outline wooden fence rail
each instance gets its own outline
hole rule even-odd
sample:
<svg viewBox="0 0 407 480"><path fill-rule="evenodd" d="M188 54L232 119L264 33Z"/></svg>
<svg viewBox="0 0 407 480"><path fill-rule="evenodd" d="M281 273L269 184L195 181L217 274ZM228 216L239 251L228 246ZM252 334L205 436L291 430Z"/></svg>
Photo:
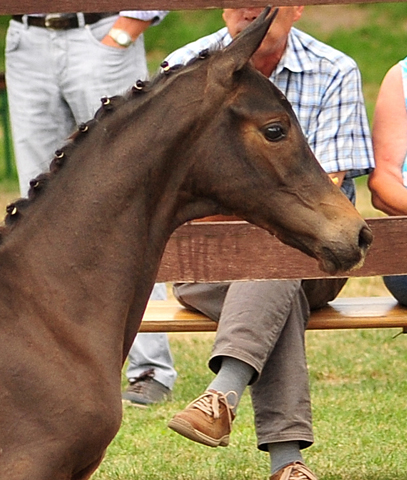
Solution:
<svg viewBox="0 0 407 480"><path fill-rule="evenodd" d="M196 9L219 8L233 8L251 6L264 6L268 4L263 0L225 0L114 0L15 0L0 0L0 15L32 13L44 12L48 13L65 12L74 12L78 11L87 12L100 12L126 10L179 10ZM362 3L378 3L374 0L302 0L299 4L306 5L318 5L339 4ZM292 0L278 0L278 5L296 5L299 3ZM384 0L389 2L392 0Z"/></svg>
<svg viewBox="0 0 407 480"><path fill-rule="evenodd" d="M295 249L287 246L263 230L245 222L228 222L210 223L199 222L184 225L175 231L167 245L158 276L158 281L206 282L240 280L253 280L303 278L321 278L327 276L319 268L316 260L309 257ZM407 272L407 217L381 217L366 220L374 234L374 241L363 267L340 275L361 277L381 275L402 274Z"/></svg>

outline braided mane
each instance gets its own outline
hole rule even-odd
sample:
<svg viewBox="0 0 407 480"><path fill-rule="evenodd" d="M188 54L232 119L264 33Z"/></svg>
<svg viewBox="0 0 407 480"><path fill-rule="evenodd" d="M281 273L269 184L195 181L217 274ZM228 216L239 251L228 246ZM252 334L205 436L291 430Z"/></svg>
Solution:
<svg viewBox="0 0 407 480"><path fill-rule="evenodd" d="M26 214L26 210L31 204L35 203L36 199L43 195L49 184L63 167L78 147L88 136L89 132L93 130L95 126L104 120L126 103L130 101L135 101L145 99L147 94L151 93L156 86L165 82L169 75L195 63L198 60L207 58L209 55L209 50L203 50L197 57L193 59L185 65L176 65L171 68L167 62L162 62L160 70L152 80L147 82L138 80L124 96L101 97L101 105L92 119L79 125L77 129L68 139L66 144L55 151L54 156L50 164L49 171L41 174L31 180L27 198L21 198L9 204L6 208L6 215L4 219L4 225L0 227L0 244L11 230L20 223Z"/></svg>

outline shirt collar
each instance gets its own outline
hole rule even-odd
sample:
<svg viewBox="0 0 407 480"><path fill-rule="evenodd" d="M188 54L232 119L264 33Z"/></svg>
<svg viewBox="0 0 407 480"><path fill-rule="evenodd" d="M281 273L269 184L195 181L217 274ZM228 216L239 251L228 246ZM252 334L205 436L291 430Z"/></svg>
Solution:
<svg viewBox="0 0 407 480"><path fill-rule="evenodd" d="M287 46L285 51L273 74L278 75L282 70L286 69L295 73L299 73L312 70L312 62L308 55L304 45L299 38L300 31L292 27L289 34L287 42Z"/></svg>
<svg viewBox="0 0 407 480"><path fill-rule="evenodd" d="M312 71L313 65L312 61L309 57L304 44L300 38L302 32L294 27L292 27L288 35L287 46L285 51L276 68L272 73L271 78L279 74L285 69L295 73L299 73L308 71ZM225 46L232 42L232 38L228 32L227 27L224 27L223 32L224 33L223 42L224 46Z"/></svg>

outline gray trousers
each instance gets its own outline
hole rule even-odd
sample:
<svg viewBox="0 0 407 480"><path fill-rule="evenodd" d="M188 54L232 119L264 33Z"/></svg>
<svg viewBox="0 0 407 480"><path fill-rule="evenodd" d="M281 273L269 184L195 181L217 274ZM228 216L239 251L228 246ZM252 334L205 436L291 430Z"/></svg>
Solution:
<svg viewBox="0 0 407 480"><path fill-rule="evenodd" d="M259 450L267 450L267 444L288 441L299 441L301 448L305 448L313 443L311 407L304 335L309 316L310 308L318 308L335 298L347 279L330 279L326 280L299 280L221 283L217 284L174 284L174 295L184 306L200 311L219 323L212 354L208 364L215 373L219 371L223 357L228 356L244 361L255 369L256 373L251 382L251 393L255 417L255 424Z"/></svg>
<svg viewBox="0 0 407 480"><path fill-rule="evenodd" d="M122 94L131 88L137 79L146 79L148 74L145 55L143 35L126 50L104 45L100 42L116 20L117 16L111 16L103 19L92 25L66 30L54 30L26 25L11 19L7 33L5 52L7 89L16 161L20 185L21 194L26 195L30 180L39 174L47 171L55 150L61 147L80 123L90 120L101 104L100 97Z"/></svg>
<svg viewBox="0 0 407 480"><path fill-rule="evenodd" d="M154 369L154 379L168 388L172 390L178 373L175 370L167 333L138 333L133 343L128 355L129 363L126 371L126 375L128 379L136 378L149 369ZM165 283L156 283L150 296L150 300L166 300L167 296Z"/></svg>

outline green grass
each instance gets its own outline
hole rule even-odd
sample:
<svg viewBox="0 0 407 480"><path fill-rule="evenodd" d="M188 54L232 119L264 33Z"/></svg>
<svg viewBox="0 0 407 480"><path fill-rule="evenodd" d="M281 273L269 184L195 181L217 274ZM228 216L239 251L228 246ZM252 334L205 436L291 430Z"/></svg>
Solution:
<svg viewBox="0 0 407 480"><path fill-rule="evenodd" d="M405 19L407 15L407 2L385 3L313 7L306 7L302 18L297 25L317 38L348 54L356 60L361 71L367 108L369 117L372 118L373 110L380 84L387 70L395 63L407 56L407 30L405 26ZM325 11L325 16L320 13Z"/></svg>
<svg viewBox="0 0 407 480"><path fill-rule="evenodd" d="M319 476L320 480L376 480L405 479L405 446L407 439L407 421L405 399L407 391L407 336L394 337L398 330L307 332L306 336L313 406L315 445L303 452L306 460ZM169 430L166 425L171 416L204 390L212 377L206 366L213 340L213 334L172 334L169 338L179 376L176 383L172 402L143 409L125 406L122 428L108 450L105 460L94 476L94 480L157 480L237 480L268 479L268 455L257 450L250 397L246 392L240 405L229 448L212 449L189 441Z"/></svg>

